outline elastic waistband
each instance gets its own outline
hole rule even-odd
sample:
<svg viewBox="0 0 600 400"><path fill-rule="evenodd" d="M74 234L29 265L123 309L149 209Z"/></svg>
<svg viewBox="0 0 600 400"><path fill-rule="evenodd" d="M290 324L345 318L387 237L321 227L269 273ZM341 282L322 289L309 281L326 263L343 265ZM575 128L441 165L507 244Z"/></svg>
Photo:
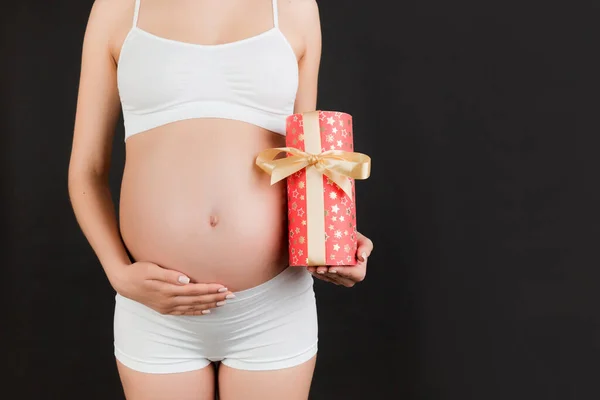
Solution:
<svg viewBox="0 0 600 400"><path fill-rule="evenodd" d="M234 293L236 297L235 300L243 300L265 292L276 286L280 285L287 281L292 281L294 282L306 279L307 285L312 285L313 282L312 277L306 269L302 267L294 267L288 266L288 267L279 273L279 274L267 281L251 288L240 291Z"/></svg>

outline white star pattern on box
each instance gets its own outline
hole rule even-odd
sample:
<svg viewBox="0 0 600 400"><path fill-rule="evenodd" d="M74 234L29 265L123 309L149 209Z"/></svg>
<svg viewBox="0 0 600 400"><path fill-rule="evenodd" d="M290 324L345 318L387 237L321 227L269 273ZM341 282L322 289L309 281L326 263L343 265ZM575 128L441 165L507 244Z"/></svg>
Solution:
<svg viewBox="0 0 600 400"><path fill-rule="evenodd" d="M338 186L327 177L323 175L323 201L326 232L323 232L326 248L326 260L329 265L343 265L356 263L353 256L356 251L356 223L354 203ZM288 214L290 257L290 263L296 264L306 259L305 266L309 263L310 255L308 245L308 229L312 220L307 208L307 202L314 193L306 192L306 174L304 168L288 178ZM351 117L346 114L338 112L326 112L320 111L319 116L321 151L332 150L344 150L353 151L352 138L352 124ZM286 146L295 147L303 151L307 139L304 125L301 117L288 118L286 132ZM352 191L354 191L354 183L353 179L347 179L351 182Z"/></svg>

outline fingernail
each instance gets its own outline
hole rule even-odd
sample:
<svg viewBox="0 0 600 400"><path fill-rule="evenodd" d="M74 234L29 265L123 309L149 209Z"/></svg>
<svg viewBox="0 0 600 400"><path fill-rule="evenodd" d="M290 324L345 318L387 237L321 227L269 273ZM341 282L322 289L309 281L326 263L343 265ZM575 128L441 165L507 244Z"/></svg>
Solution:
<svg viewBox="0 0 600 400"><path fill-rule="evenodd" d="M222 306L226 304L226 301L220 301L215 304L218 306Z"/></svg>
<svg viewBox="0 0 600 400"><path fill-rule="evenodd" d="M228 289L226 288L220 288L219 290L218 288L218 293L222 293L228 291Z"/></svg>
<svg viewBox="0 0 600 400"><path fill-rule="evenodd" d="M335 274L338 272L335 270L329 270L330 273Z"/></svg>
<svg viewBox="0 0 600 400"><path fill-rule="evenodd" d="M324 274L324 271L320 270L318 270L317 273L320 274Z"/></svg>
<svg viewBox="0 0 600 400"><path fill-rule="evenodd" d="M367 257L366 252L362 252L361 256L362 260L360 261L365 261Z"/></svg>
<svg viewBox="0 0 600 400"><path fill-rule="evenodd" d="M190 278L186 276L179 276L178 281L179 283L186 284L190 282Z"/></svg>
<svg viewBox="0 0 600 400"><path fill-rule="evenodd" d="M209 310L202 310L202 314L209 314L212 312Z"/></svg>
<svg viewBox="0 0 600 400"><path fill-rule="evenodd" d="M226 299L234 299L236 296L233 294L228 294L226 297Z"/></svg>

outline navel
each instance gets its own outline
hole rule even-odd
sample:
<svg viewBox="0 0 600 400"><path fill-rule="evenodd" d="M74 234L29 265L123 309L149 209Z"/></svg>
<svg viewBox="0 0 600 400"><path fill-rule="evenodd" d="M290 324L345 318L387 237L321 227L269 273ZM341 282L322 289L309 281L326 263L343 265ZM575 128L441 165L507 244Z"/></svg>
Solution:
<svg viewBox="0 0 600 400"><path fill-rule="evenodd" d="M219 222L218 216L214 215L211 215L209 221L211 227L216 227Z"/></svg>

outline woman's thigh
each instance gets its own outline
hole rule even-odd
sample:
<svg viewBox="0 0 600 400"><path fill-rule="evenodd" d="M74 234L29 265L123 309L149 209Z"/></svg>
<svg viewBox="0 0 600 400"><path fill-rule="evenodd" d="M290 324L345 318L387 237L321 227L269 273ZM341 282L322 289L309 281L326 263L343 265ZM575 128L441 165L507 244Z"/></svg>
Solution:
<svg viewBox="0 0 600 400"><path fill-rule="evenodd" d="M117 365L125 395L127 400L214 400L215 392L215 377L212 365L193 371L177 373L145 373L134 370L124 366L121 362L117 361Z"/></svg>
<svg viewBox="0 0 600 400"><path fill-rule="evenodd" d="M307 400L308 398L316 361L316 355L307 361L297 366L274 370L264 370L260 371L235 369L222 364L219 368L218 382L220 400Z"/></svg>

